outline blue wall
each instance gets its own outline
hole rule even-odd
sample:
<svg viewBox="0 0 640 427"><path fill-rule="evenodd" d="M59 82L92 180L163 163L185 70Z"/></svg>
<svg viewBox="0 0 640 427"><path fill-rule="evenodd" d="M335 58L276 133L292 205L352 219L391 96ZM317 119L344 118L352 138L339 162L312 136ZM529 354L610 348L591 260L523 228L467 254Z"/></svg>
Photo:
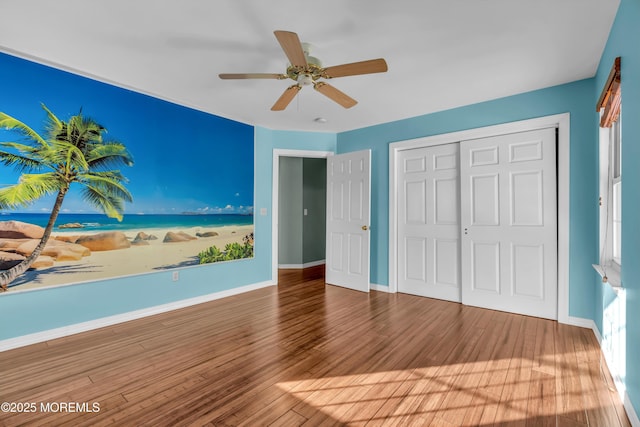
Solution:
<svg viewBox="0 0 640 427"><path fill-rule="evenodd" d="M593 319L595 303L592 265L597 259L597 214L593 208L597 195L597 144L594 123L593 78L572 83L500 99L404 120L338 134L338 152L341 153L369 148L372 149L372 240L371 282L381 285L388 285L389 187L389 143L397 141L470 129L562 113L570 112L570 255L569 312L570 316Z"/></svg>
<svg viewBox="0 0 640 427"><path fill-rule="evenodd" d="M623 226L622 249L622 283L626 290L626 386L630 401L635 408L640 408L640 364L636 362L640 353L640 264L640 226L638 226L638 212L640 212L640 192L637 187L640 180L640 169L637 164L640 159L640 50L637 45L640 38L640 2L636 0L622 0L597 72L593 103L594 106L608 76L615 57L621 56L622 118L622 166L623 176L622 199L622 222ZM597 278L598 297L596 322L602 332L603 315L602 310L609 303L606 290ZM594 112L594 121L598 119Z"/></svg>

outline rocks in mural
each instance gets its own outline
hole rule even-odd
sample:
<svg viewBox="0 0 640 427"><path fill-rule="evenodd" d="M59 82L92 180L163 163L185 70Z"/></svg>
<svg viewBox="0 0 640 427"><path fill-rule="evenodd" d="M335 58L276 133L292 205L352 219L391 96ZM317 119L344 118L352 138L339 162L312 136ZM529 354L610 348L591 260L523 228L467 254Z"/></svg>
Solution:
<svg viewBox="0 0 640 427"><path fill-rule="evenodd" d="M163 242L168 243L184 242L192 240L196 240L197 238L188 234L189 233L181 232L183 231L179 232L168 231L165 235Z"/></svg>
<svg viewBox="0 0 640 427"><path fill-rule="evenodd" d="M85 235L81 236L76 240L76 244L81 245L93 251L105 251L129 248L131 244L124 233L119 231L111 231L107 232L103 232L90 235Z"/></svg>
<svg viewBox="0 0 640 427"><path fill-rule="evenodd" d="M219 235L219 233L214 231L209 231L205 232L198 232L197 231L196 236L202 238L210 237L214 237Z"/></svg>
<svg viewBox="0 0 640 427"><path fill-rule="evenodd" d="M38 269L52 267L54 264L54 260L53 258L49 256L45 256L41 255L36 259L30 267L32 269Z"/></svg>
<svg viewBox="0 0 640 427"><path fill-rule="evenodd" d="M39 226L19 221L12 220L8 221L0 221L0 238L13 239L41 239L44 233L44 228Z"/></svg>
<svg viewBox="0 0 640 427"><path fill-rule="evenodd" d="M151 235L141 231L142 232L138 232L134 239L134 241L140 241L157 240L157 236L151 234Z"/></svg>
<svg viewBox="0 0 640 427"><path fill-rule="evenodd" d="M69 223L63 224L58 226L59 229L67 229L84 228L84 225L76 222L77 223Z"/></svg>
<svg viewBox="0 0 640 427"><path fill-rule="evenodd" d="M76 243L77 239L82 236L78 235L55 235L57 236L52 236L51 239L53 239L69 243Z"/></svg>
<svg viewBox="0 0 640 427"><path fill-rule="evenodd" d="M0 270L6 270L20 263L25 257L21 255L12 252L8 252L0 251Z"/></svg>
<svg viewBox="0 0 640 427"><path fill-rule="evenodd" d="M90 255L91 251L87 248L76 244L51 239L47 243L45 247L41 252L41 256L48 256L57 261L76 261ZM30 239L29 240L25 240L15 248L15 252L24 256L29 256L40 242L40 240Z"/></svg>
<svg viewBox="0 0 640 427"><path fill-rule="evenodd" d="M131 244L135 246L145 246L150 244L149 241L158 239L156 235L146 233L141 231L142 232L138 232L134 239L132 240Z"/></svg>
<svg viewBox="0 0 640 427"><path fill-rule="evenodd" d="M197 240L197 237L195 237L185 232L181 231L177 233L180 236L186 239L187 240Z"/></svg>
<svg viewBox="0 0 640 427"><path fill-rule="evenodd" d="M34 269L49 267L53 265L55 261L77 261L91 254L90 250L82 246L63 242L49 241L39 256L29 268ZM0 270L6 270L18 264L31 254L40 241L37 239L10 239L4 240L0 239L0 244L4 251L0 251Z"/></svg>
<svg viewBox="0 0 640 427"><path fill-rule="evenodd" d="M4 239L0 238L0 250L8 252L12 252L15 253L16 248L29 239Z"/></svg>

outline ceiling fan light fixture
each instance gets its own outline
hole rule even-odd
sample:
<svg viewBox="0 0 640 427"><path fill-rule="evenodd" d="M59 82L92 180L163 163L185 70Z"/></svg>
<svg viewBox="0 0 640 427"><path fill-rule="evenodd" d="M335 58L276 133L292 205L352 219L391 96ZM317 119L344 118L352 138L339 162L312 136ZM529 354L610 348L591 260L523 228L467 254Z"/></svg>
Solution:
<svg viewBox="0 0 640 427"><path fill-rule="evenodd" d="M307 74L299 74L297 78L297 81L300 86L308 86L313 84L313 79L311 75Z"/></svg>

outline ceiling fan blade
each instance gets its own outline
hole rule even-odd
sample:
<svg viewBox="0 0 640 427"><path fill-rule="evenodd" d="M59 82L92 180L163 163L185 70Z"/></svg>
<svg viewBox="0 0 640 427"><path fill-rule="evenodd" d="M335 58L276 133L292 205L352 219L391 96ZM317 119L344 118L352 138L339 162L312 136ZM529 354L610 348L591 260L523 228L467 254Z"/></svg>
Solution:
<svg viewBox="0 0 640 427"><path fill-rule="evenodd" d="M223 74L219 74L219 79L283 79L287 77L280 74L264 73L227 73Z"/></svg>
<svg viewBox="0 0 640 427"><path fill-rule="evenodd" d="M293 99L297 95L301 88L302 87L298 85L294 85L287 88L284 92L271 108L272 111L281 111L285 109Z"/></svg>
<svg viewBox="0 0 640 427"><path fill-rule="evenodd" d="M291 64L298 67L307 68L307 63L301 43L297 34L293 32L276 30L274 33L283 50L288 58Z"/></svg>
<svg viewBox="0 0 640 427"><path fill-rule="evenodd" d="M385 72L388 70L387 64L385 60L381 58L377 59L369 60L359 62L351 63L328 67L323 70L323 77L328 78L332 78L356 75Z"/></svg>
<svg viewBox="0 0 640 427"><path fill-rule="evenodd" d="M329 98L335 102L339 104L345 108L350 108L356 105L357 101L347 95L333 86L323 82L319 82L314 85L315 89Z"/></svg>

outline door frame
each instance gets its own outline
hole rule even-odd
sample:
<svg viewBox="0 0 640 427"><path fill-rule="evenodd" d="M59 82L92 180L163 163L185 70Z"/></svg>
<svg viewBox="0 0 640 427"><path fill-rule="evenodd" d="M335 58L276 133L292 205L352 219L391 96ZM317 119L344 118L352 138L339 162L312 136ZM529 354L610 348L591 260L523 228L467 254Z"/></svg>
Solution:
<svg viewBox="0 0 640 427"><path fill-rule="evenodd" d="M279 214L279 169L280 157L311 158L327 158L336 154L330 151L297 150L285 149L273 149L272 185L272 252L272 282L278 284L278 270L279 224L278 220Z"/></svg>
<svg viewBox="0 0 640 427"><path fill-rule="evenodd" d="M557 149L557 185L558 269L557 273L558 295L558 323L570 323L569 312L569 201L570 153L570 113L559 114L466 130L394 142L389 145L389 292L397 293L398 251L397 246L398 226L397 215L398 203L398 196L396 191L398 166L397 164L398 152L411 149L457 142L464 140L475 139L553 127L558 128Z"/></svg>

